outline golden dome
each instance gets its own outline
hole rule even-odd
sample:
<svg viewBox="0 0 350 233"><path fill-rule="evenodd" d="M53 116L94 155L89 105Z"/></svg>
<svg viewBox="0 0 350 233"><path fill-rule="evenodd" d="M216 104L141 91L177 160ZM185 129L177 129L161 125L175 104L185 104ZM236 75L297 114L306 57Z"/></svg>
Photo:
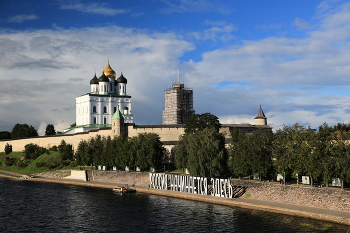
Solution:
<svg viewBox="0 0 350 233"><path fill-rule="evenodd" d="M109 78L116 78L116 74L114 70L112 69L110 65L110 64L108 59L108 63L102 73L103 73Z"/></svg>

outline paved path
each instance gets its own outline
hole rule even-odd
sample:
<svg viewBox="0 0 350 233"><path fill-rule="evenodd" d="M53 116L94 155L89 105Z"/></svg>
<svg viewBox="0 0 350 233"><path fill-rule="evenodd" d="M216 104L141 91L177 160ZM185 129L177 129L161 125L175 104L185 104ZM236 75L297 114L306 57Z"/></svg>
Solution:
<svg viewBox="0 0 350 233"><path fill-rule="evenodd" d="M350 212L339 211L322 208L290 204L280 203L268 201L257 200L243 197L230 199L221 197L216 197L209 195L189 194L191 193L177 192L168 190L152 189L148 187L140 186L130 187L137 190L137 192L180 198L181 198L212 203L232 206L236 206L244 208L256 209L278 213L321 220L350 225ZM68 184L89 186L112 189L116 185L122 186L126 184L122 184L111 183L92 181L85 181L74 179L37 177L29 180L47 182L63 183Z"/></svg>

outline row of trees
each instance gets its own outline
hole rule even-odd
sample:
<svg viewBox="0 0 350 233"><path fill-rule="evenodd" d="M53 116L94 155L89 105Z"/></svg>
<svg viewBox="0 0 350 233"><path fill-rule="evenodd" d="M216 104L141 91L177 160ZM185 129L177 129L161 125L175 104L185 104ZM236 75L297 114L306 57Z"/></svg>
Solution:
<svg viewBox="0 0 350 233"><path fill-rule="evenodd" d="M318 131L296 124L291 127L286 126L275 133L269 130L263 129L258 130L251 134L247 134L237 129L233 129L231 133L231 143L226 148L224 141L225 139L223 134L219 133L219 128L220 124L217 118L209 113L198 115L197 113L185 126L185 133L180 139L178 144L175 148L175 158L176 166L180 169L187 168L191 175L205 177L226 176L245 177L254 175L258 175L261 179L274 179L278 173L282 174L286 174L287 178L297 178L298 174L310 176L311 185L315 181L328 185L334 178L339 178L344 182L350 182L350 144L347 138L349 138L346 132L339 130L334 130L342 126L329 127L326 123L320 126ZM191 121L195 119L194 123Z"/></svg>
<svg viewBox="0 0 350 233"><path fill-rule="evenodd" d="M21 124L17 123L13 128L11 132L5 131L0 131L0 140L5 139L19 139L23 138L39 136L35 128L31 125L30 126L27 124ZM46 125L45 136L55 135L56 133L54 126L51 124Z"/></svg>
<svg viewBox="0 0 350 233"><path fill-rule="evenodd" d="M306 175L310 176L311 184L312 184L314 180L325 183L327 185L334 178L339 178L344 182L350 182L350 145L347 132L341 131L335 131L325 123L320 126L318 132L316 132L309 127L304 127L296 124L291 127L286 127L276 132L273 143L272 152L275 159L274 164L277 171L286 173L294 177L298 174Z"/></svg>
<svg viewBox="0 0 350 233"><path fill-rule="evenodd" d="M89 139L88 141L84 140L80 141L75 156L77 163L82 166L87 165L103 165L109 168L115 167L121 170L125 169L126 166L130 168L135 168L137 167L144 171L152 167L152 168L159 169L162 161L164 158L165 150L158 135L153 133L145 133L134 137L128 138L122 135L111 138L110 136L106 137L102 137L99 135Z"/></svg>

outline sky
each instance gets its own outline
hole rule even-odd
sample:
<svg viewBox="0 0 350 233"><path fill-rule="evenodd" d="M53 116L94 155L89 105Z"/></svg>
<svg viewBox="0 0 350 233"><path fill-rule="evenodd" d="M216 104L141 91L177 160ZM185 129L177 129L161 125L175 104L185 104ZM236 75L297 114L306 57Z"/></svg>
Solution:
<svg viewBox="0 0 350 233"><path fill-rule="evenodd" d="M96 73L98 77L109 60L117 75L121 73L128 79L127 94L132 96L132 109L136 125L161 124L161 116L164 105L164 91L176 81L179 67L182 82L194 91L194 108L198 114L209 112L217 116L222 124L254 124L254 119L261 105L270 126L276 130L284 126L291 126L296 123L317 128L325 122L331 126L339 123L350 123L350 1L338 0L284 0L244 0L107 0L103 1L55 0L0 0L0 131L11 131L16 123L32 125L43 136L47 124L53 124L58 132L75 123L75 97L88 93L90 89L89 82Z"/></svg>

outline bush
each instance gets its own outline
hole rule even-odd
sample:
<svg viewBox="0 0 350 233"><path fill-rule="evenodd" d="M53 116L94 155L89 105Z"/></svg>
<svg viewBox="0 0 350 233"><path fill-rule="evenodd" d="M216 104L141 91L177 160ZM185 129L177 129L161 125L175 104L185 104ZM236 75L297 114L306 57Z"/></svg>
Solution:
<svg viewBox="0 0 350 233"><path fill-rule="evenodd" d="M24 160L21 160L17 162L17 166L21 168L24 168L28 166L29 162Z"/></svg>
<svg viewBox="0 0 350 233"><path fill-rule="evenodd" d="M4 160L6 161L4 161L6 166L11 166L15 163L16 159L8 156L6 156Z"/></svg>
<svg viewBox="0 0 350 233"><path fill-rule="evenodd" d="M12 151L12 145L9 145L8 142L5 146L4 151L5 151L5 155L7 155L11 153Z"/></svg>
<svg viewBox="0 0 350 233"><path fill-rule="evenodd" d="M47 149L39 146L35 144L31 143L26 145L25 144L25 149L24 151L25 155L25 159L35 159L41 155L47 152Z"/></svg>

